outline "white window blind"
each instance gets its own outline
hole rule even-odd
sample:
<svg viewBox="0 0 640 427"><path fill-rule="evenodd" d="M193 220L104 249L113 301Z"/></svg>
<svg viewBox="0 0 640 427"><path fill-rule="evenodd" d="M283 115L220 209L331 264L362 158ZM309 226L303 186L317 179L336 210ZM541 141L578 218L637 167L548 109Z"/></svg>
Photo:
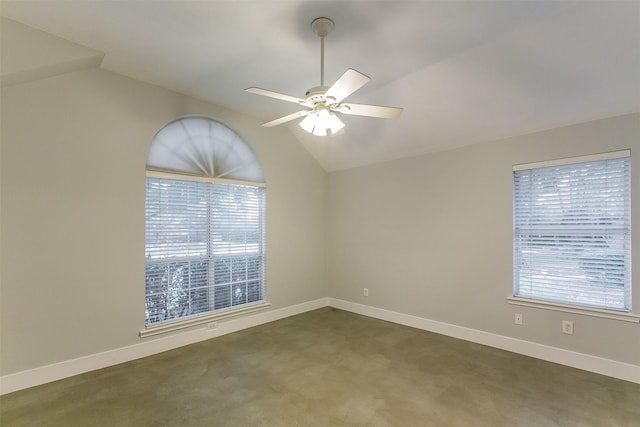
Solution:
<svg viewBox="0 0 640 427"><path fill-rule="evenodd" d="M265 297L265 190L262 186L151 177L146 177L146 302L146 326L214 311L240 307L264 301Z"/></svg>
<svg viewBox="0 0 640 427"><path fill-rule="evenodd" d="M514 204L513 234L514 242L514 296L580 306L622 311L631 311L630 166L630 152L626 151L585 158L580 158L541 167L514 166L513 178Z"/></svg>

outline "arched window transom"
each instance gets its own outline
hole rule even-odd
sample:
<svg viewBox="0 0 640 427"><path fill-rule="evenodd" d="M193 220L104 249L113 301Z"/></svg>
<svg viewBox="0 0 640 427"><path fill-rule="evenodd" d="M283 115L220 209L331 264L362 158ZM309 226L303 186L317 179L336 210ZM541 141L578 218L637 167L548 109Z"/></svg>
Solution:
<svg viewBox="0 0 640 427"><path fill-rule="evenodd" d="M196 116L189 116L172 121L161 129L155 136L148 152L147 163L147 169L188 174L188 175L243 180L253 182L264 182L262 169L260 164L249 145L245 142L231 129L219 122L208 117Z"/></svg>

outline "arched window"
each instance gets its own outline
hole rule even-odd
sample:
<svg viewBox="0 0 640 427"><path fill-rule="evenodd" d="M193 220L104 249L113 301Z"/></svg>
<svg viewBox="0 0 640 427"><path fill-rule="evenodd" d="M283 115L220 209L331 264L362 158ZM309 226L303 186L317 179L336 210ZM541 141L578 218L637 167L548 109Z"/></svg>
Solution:
<svg viewBox="0 0 640 427"><path fill-rule="evenodd" d="M219 122L207 117L189 116L172 121L157 133L149 149L147 160L145 218L145 324L147 329L162 325L187 325L265 305L265 187L261 166L250 147L233 131Z"/></svg>

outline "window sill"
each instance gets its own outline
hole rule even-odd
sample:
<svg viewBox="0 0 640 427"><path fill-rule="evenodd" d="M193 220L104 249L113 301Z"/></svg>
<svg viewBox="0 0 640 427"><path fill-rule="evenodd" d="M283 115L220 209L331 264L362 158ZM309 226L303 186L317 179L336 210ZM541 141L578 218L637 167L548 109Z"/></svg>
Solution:
<svg viewBox="0 0 640 427"><path fill-rule="evenodd" d="M271 306L269 302L264 301L257 304L234 309L228 309L221 312L210 313L193 317L166 322L158 325L148 326L146 329L139 331L139 337L144 338L157 335L176 331L213 322L219 320L262 310Z"/></svg>
<svg viewBox="0 0 640 427"><path fill-rule="evenodd" d="M585 308L565 305L548 302L544 302L522 298L514 297L507 297L507 302L510 304L556 311L588 316L603 318L634 323L640 323L640 316L634 314L628 313Z"/></svg>

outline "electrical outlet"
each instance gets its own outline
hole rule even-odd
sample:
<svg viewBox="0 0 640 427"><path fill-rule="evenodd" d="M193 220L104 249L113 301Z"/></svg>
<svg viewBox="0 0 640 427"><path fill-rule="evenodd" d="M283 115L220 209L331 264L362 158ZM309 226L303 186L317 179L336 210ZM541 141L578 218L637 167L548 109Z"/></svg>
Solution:
<svg viewBox="0 0 640 427"><path fill-rule="evenodd" d="M210 330L214 330L218 328L217 322L209 322L211 323L207 323L206 327Z"/></svg>
<svg viewBox="0 0 640 427"><path fill-rule="evenodd" d="M368 288L364 288L363 290L363 294L366 298L367 297L369 296L369 292Z"/></svg>
<svg viewBox="0 0 640 427"><path fill-rule="evenodd" d="M515 313L514 318L514 323L518 325L522 325L523 323L523 317L522 313Z"/></svg>
<svg viewBox="0 0 640 427"><path fill-rule="evenodd" d="M573 321L565 320L563 320L562 323L562 332L565 334L573 334Z"/></svg>

